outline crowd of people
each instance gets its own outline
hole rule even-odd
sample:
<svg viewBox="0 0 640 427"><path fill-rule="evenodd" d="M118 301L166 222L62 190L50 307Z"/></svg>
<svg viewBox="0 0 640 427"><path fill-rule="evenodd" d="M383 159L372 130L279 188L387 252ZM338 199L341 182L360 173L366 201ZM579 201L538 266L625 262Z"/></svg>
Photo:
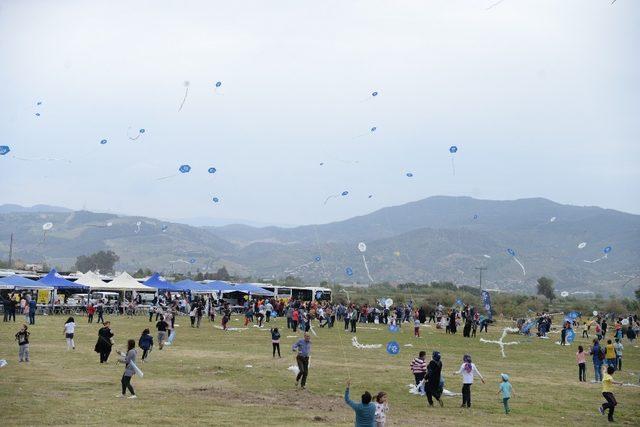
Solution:
<svg viewBox="0 0 640 427"><path fill-rule="evenodd" d="M375 307L367 304L341 303L260 298L246 299L233 307L237 312L239 307L246 326L265 327L275 317L286 318L286 328L294 332L301 331L303 336L290 347L296 354L297 375L295 381L296 387L306 389L312 345L310 331L315 335L314 326L331 328L344 322L344 330L355 334L359 324L382 324L401 328L405 324L414 324L414 336L419 337L421 324L432 323L449 334L456 334L461 326L464 337L475 337L478 327L485 330L492 321L470 305L447 308L438 303L429 311L423 307L415 307L412 302L390 307ZM601 413L608 412L608 419L612 420L617 401L613 392L613 385L621 384L613 380L614 373L622 368L623 342L625 338L631 342L637 338L639 324L637 316L599 315L588 321L581 321L580 317L564 320L560 334L561 345L567 344L568 330L582 328L582 338L589 338L592 331L596 334L588 351L580 344L575 356L581 382L586 382L586 363L589 356L593 363L595 381L602 382L602 394L606 401L600 408ZM201 328L203 317L214 323L217 315L221 315L221 329L228 330L233 308L229 302L199 295L190 298L177 294L160 294L155 297L148 309L148 322L155 322L157 345L160 350L171 343L175 333L176 316L189 316L191 328ZM417 391L426 397L428 406L434 406L434 401L443 406L444 381L442 357L438 351L432 351L431 360L426 360L427 352L421 351L410 364ZM356 413L356 426L384 426L389 408L387 392L380 392L373 396L368 392L363 393L360 404L350 399L349 382L345 391L345 401ZM25 315L25 323L15 335L19 347L18 362L29 362L29 326L36 324L31 306L36 302L28 294L21 298L12 297L4 301L5 322L15 320L15 314ZM105 301L98 301L87 306L87 323L93 323L94 313L100 326L94 350L99 354L99 363L108 363L114 342L114 334L110 321L104 319ZM451 373L462 377L461 407L471 408L472 386L476 376L485 384L485 380L469 354L464 354L459 369ZM121 398L129 391L131 398L137 398L131 381L137 370L138 354L135 340L127 339L127 352L118 352L125 367L121 381ZM515 323L521 333L531 335L531 329L537 329L538 337L544 337L550 332L553 319L552 314L536 314L533 320L519 319ZM496 393L501 394L505 415L510 413L509 401L515 394L508 374L502 373ZM142 350L141 363L145 363L154 347L154 337L149 328L145 328L138 339L137 346ZM76 323L74 317L69 317L64 324L63 331L69 352L76 349L74 338ZM272 357L281 357L280 341L282 333L274 326L271 330Z"/></svg>

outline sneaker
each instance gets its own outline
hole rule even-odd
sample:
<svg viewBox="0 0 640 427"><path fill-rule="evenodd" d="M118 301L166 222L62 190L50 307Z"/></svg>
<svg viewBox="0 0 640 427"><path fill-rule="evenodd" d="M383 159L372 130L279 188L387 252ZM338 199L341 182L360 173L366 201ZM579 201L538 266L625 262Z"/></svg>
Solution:
<svg viewBox="0 0 640 427"><path fill-rule="evenodd" d="M306 390L306 387L305 386L301 386L300 390L301 389L302 390Z"/></svg>
<svg viewBox="0 0 640 427"><path fill-rule="evenodd" d="M599 413L602 415L604 415L604 409L600 406L599 408L598 406Z"/></svg>
<svg viewBox="0 0 640 427"><path fill-rule="evenodd" d="M123 398L127 397L123 394L120 394L115 396L118 398Z"/></svg>
<svg viewBox="0 0 640 427"><path fill-rule="evenodd" d="M137 399L137 395L132 395L127 398L129 399Z"/></svg>

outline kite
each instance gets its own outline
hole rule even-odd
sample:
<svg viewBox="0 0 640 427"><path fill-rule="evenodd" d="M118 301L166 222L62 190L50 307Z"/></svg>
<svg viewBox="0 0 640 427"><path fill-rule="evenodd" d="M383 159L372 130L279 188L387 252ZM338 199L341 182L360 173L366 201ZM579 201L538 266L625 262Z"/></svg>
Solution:
<svg viewBox="0 0 640 427"><path fill-rule="evenodd" d="M178 110L179 113L182 109L187 98L189 89L189 81L185 81L184 84L185 89L185 93L182 101Z"/></svg>
<svg viewBox="0 0 640 427"><path fill-rule="evenodd" d="M518 260L516 256L516 252L513 249L509 248L508 250L507 248L507 253L513 257L513 258L518 264L522 269L524 277L525 275L526 277L526 272L525 268L522 263Z"/></svg>
<svg viewBox="0 0 640 427"><path fill-rule="evenodd" d="M406 176L410 178L413 177L413 173L409 172L408 173L407 171Z"/></svg>
<svg viewBox="0 0 640 427"><path fill-rule="evenodd" d="M213 197L212 200L214 203L219 203L219 201L220 201L218 197Z"/></svg>
<svg viewBox="0 0 640 427"><path fill-rule="evenodd" d="M185 174L190 172L191 170L191 166L187 164L182 164L178 169L179 173ZM162 180L173 177L179 175L177 174L174 174L170 175L158 178L157 180Z"/></svg>
<svg viewBox="0 0 640 427"><path fill-rule="evenodd" d="M449 148L449 152L451 153L451 159L453 175L455 176L455 170L454 155L458 150L457 146L454 145Z"/></svg>
<svg viewBox="0 0 640 427"><path fill-rule="evenodd" d="M134 231L136 234L140 232L141 228L142 221L141 223L141 221L137 221L136 223L136 227L137 227L135 231Z"/></svg>
<svg viewBox="0 0 640 427"><path fill-rule="evenodd" d="M365 102L369 101L373 99L379 95L379 92L377 91L373 91L370 95L370 96L362 100L361 102Z"/></svg>
<svg viewBox="0 0 640 427"><path fill-rule="evenodd" d="M327 204L328 200L342 196L346 196L350 193L346 190L344 191L338 195L333 195L329 196L325 199L324 204L325 205Z"/></svg>
<svg viewBox="0 0 640 427"><path fill-rule="evenodd" d="M53 227L53 223L49 222L46 223L42 225L43 235L42 243L44 243L46 236L47 231L51 230Z"/></svg>
<svg viewBox="0 0 640 427"><path fill-rule="evenodd" d="M207 168L209 169L207 170L209 174L215 174L217 171L218 170L214 167L209 167L211 168Z"/></svg>
<svg viewBox="0 0 640 427"><path fill-rule="evenodd" d="M0 147L0 155L4 155L8 154L11 150L9 146L3 145L1 146Z"/></svg>
<svg viewBox="0 0 640 427"><path fill-rule="evenodd" d="M134 137L130 136L130 132L131 128L130 126L127 131L127 135L129 139L134 141L141 137L146 131L144 128L140 128L137 135Z"/></svg>
<svg viewBox="0 0 640 427"><path fill-rule="evenodd" d="M361 241L358 245L358 250L362 253L362 257L365 269L367 273L367 275L369 279L373 284L374 281L372 277L371 277L367 262L364 253L365 253L367 248L365 243Z"/></svg>
<svg viewBox="0 0 640 427"><path fill-rule="evenodd" d="M103 145L107 144L108 140L107 142L107 139L102 139L100 142L101 145Z"/></svg>
<svg viewBox="0 0 640 427"><path fill-rule="evenodd" d="M357 339L358 338L354 336L353 338L352 336L352 346L359 349L374 349L381 348L383 344L360 344Z"/></svg>
<svg viewBox="0 0 640 427"><path fill-rule="evenodd" d="M587 243L586 242L582 242L580 243L576 246L580 249L582 249L587 246Z"/></svg>
<svg viewBox="0 0 640 427"><path fill-rule="evenodd" d="M345 270L346 275L349 276L353 276L353 269L351 267L347 267Z"/></svg>
<svg viewBox="0 0 640 427"><path fill-rule="evenodd" d="M395 341L390 341L386 346L386 350L388 354L392 355L396 355L400 353L400 345Z"/></svg>
<svg viewBox="0 0 640 427"><path fill-rule="evenodd" d="M217 81L215 84L214 92L216 95L220 95L222 94L218 92L218 87L219 89L222 85L222 83L221 81Z"/></svg>
<svg viewBox="0 0 640 427"><path fill-rule="evenodd" d="M499 340L498 341L492 340L486 340L482 338L480 338L480 342L497 344L499 345L501 349L502 357L505 358L506 356L504 350L504 346L515 345L520 343L518 342L505 342L503 341L505 338L508 332L512 332L515 333L519 332L519 330L515 328L504 328L501 336Z"/></svg>
<svg viewBox="0 0 640 427"><path fill-rule="evenodd" d="M377 128L376 126L372 126L369 130L369 132L368 134L366 133L358 135L352 138L354 139L359 138L365 136L369 134L372 135L376 132Z"/></svg>
<svg viewBox="0 0 640 427"><path fill-rule="evenodd" d="M608 254L612 251L612 247L610 246L606 246L603 250L604 255L601 257L594 260L588 261L590 260L583 260L584 262L589 263L595 263L608 258Z"/></svg>

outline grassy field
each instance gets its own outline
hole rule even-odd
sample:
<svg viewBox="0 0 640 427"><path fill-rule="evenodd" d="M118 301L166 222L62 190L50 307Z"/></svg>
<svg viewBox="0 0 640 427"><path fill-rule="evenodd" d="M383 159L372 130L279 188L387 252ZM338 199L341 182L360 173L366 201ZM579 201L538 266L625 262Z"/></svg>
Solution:
<svg viewBox="0 0 640 427"><path fill-rule="evenodd" d="M10 364L0 370L0 399L4 425L68 424L83 425L123 424L156 425L194 424L225 425L353 425L353 412L342 401L345 379L352 377L352 397L358 401L363 390L388 392L390 402L389 425L501 425L600 425L607 420L596 412L602 399L599 384L578 383L574 354L578 344L588 345L587 339L577 339L573 346L563 348L555 344L557 333L548 340L509 335L507 340L521 343L506 348L507 358L502 359L498 345L480 343L477 339L446 335L432 327L423 327L421 339L412 338L412 328L405 327L399 334L391 334L381 325L368 325L357 332L360 344L383 344L381 349L357 349L351 346L351 335L338 328L331 330L316 328L318 336L312 337L313 347L308 389L303 392L294 388L294 374L286 368L296 363L290 347L294 340L281 318L274 323L282 330L282 359L272 359L269 331L256 329L222 332L206 320L200 329L190 329L188 317L179 317L175 344L161 351L153 350L149 363L139 365L146 375L132 380L139 400L118 399L123 365L116 365L117 355L113 352L108 365L101 365L93 349L99 326L86 324L86 318L76 318L76 351L67 351L63 331L66 316L38 316L36 325L31 327L31 363L17 363L17 345L13 339L20 323L0 323L0 359L6 359ZM473 384L471 409L460 409L461 397L444 397L445 407L428 408L424 397L409 394L407 385L414 380L407 366L420 349L440 351L443 355L445 388L459 393L462 379L450 373L458 369L463 353L470 353L487 382ZM640 414L640 387L622 387L617 390L616 418L619 424L638 425ZM145 318L111 317L116 348L123 349L128 338L138 339L143 328L151 326ZM624 370L616 375L618 380L637 384L640 372L640 350L625 341ZM497 393L500 372L510 373L517 396L511 400L512 413L504 416L500 397ZM393 338L403 345L400 355L390 356L385 352L384 345ZM504 323L491 327L487 339L498 339ZM587 379L593 378L592 364L588 364ZM231 322L234 327L240 326L239 316Z"/></svg>

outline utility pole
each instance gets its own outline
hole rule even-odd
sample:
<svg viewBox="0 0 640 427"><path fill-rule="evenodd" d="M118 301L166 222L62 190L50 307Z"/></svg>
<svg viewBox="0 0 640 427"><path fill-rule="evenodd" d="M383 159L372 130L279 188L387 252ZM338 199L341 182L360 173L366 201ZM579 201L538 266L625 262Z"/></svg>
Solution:
<svg viewBox="0 0 640 427"><path fill-rule="evenodd" d="M12 267L12 258L13 240L13 233L11 233L10 242L10 246L8 266L10 270Z"/></svg>
<svg viewBox="0 0 640 427"><path fill-rule="evenodd" d="M480 291L482 291L482 272L487 270L487 268L485 267L477 267L474 269L479 270L479 273Z"/></svg>

